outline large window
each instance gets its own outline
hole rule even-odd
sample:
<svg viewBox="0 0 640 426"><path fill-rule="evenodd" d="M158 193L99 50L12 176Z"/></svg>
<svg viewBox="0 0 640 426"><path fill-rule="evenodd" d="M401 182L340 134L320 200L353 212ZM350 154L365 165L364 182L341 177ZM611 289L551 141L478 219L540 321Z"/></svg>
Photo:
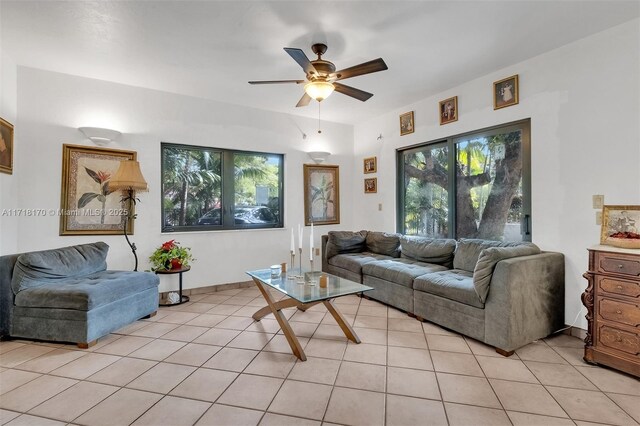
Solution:
<svg viewBox="0 0 640 426"><path fill-rule="evenodd" d="M433 237L478 238L507 241L531 241L531 230L529 121L498 127L398 150L398 231L406 234Z"/></svg>
<svg viewBox="0 0 640 426"><path fill-rule="evenodd" d="M283 155L275 154L228 150L213 148L163 143L161 147L162 155L162 232L283 227Z"/></svg>

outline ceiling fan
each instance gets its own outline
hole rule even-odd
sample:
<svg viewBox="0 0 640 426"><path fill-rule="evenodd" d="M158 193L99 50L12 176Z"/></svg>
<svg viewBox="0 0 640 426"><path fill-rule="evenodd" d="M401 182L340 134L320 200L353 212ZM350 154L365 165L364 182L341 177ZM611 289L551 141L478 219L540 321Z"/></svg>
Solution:
<svg viewBox="0 0 640 426"><path fill-rule="evenodd" d="M333 63L322 59L322 55L326 52L327 48L325 44L318 43L311 46L313 52L319 57L311 62L301 49L293 48L283 48L287 53L300 65L306 74L306 80L249 81L249 84L279 84L288 83L305 84L305 93L295 107L307 106L312 98L320 102L325 99L334 91L344 94L364 102L374 94L337 82L345 79L376 72L387 70L387 66L382 58L377 59L337 71Z"/></svg>

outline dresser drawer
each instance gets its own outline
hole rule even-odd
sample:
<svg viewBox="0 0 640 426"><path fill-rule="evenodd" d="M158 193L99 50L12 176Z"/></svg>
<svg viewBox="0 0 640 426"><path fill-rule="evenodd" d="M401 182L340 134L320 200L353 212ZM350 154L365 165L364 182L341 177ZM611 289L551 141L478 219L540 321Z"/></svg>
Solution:
<svg viewBox="0 0 640 426"><path fill-rule="evenodd" d="M633 298L640 299L640 281L635 281L637 282L620 280L603 276L597 276L597 280L599 292L602 295L606 295L607 293L617 295Z"/></svg>
<svg viewBox="0 0 640 426"><path fill-rule="evenodd" d="M635 278L640 277L640 259L636 256L613 253L599 252L597 255L597 264L598 272L603 273L612 273L630 276Z"/></svg>
<svg viewBox="0 0 640 426"><path fill-rule="evenodd" d="M597 338L597 344L640 358L640 335L605 325L600 325Z"/></svg>
<svg viewBox="0 0 640 426"><path fill-rule="evenodd" d="M624 324L629 326L636 327L640 325L640 305L628 303L606 298L600 298L598 301L598 313L601 318L606 320Z"/></svg>

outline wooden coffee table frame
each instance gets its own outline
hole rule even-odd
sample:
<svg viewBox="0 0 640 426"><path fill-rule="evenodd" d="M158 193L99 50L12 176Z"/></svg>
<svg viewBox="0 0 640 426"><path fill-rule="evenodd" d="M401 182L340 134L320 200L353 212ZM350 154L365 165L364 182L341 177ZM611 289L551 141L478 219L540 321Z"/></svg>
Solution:
<svg viewBox="0 0 640 426"><path fill-rule="evenodd" d="M291 307L297 307L300 311L305 311L311 307L322 302L341 328L347 338L355 343L361 343L359 338L344 316L337 309L332 299L303 303L291 298L275 301L268 288L258 279L253 276L253 280L268 304L259 310L252 316L255 321L259 321L268 314L272 313L278 322L295 356L305 362L307 358L299 341L282 310Z"/></svg>

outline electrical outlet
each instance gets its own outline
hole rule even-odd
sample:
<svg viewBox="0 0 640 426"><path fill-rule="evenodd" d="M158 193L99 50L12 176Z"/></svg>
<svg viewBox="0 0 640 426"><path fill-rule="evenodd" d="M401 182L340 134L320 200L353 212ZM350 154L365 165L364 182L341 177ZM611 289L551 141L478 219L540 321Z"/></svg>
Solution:
<svg viewBox="0 0 640 426"><path fill-rule="evenodd" d="M382 211L382 203L379 203L378 206L378 210L381 211Z"/></svg>
<svg viewBox="0 0 640 426"><path fill-rule="evenodd" d="M318 256L320 255L320 248L315 248L315 255Z"/></svg>
<svg viewBox="0 0 640 426"><path fill-rule="evenodd" d="M604 195L593 195L592 198L592 203L593 209L602 209L604 204Z"/></svg>
<svg viewBox="0 0 640 426"><path fill-rule="evenodd" d="M601 211L597 211L596 214L596 225L602 225L602 213Z"/></svg>

